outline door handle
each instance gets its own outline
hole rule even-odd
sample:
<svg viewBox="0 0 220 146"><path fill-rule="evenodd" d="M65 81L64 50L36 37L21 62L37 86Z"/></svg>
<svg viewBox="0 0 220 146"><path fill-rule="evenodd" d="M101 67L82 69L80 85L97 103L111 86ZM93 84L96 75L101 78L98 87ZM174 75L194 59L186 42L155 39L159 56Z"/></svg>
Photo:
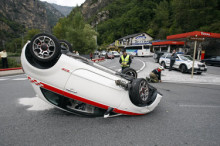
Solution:
<svg viewBox="0 0 220 146"><path fill-rule="evenodd" d="M77 93L77 91L75 91L75 90L71 88L72 89L67 89L65 90L73 93Z"/></svg>

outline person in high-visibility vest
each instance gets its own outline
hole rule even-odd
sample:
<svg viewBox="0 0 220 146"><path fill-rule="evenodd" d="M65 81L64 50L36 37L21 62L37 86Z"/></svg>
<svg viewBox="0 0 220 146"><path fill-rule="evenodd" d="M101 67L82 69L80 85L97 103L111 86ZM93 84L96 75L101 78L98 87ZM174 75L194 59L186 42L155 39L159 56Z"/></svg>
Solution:
<svg viewBox="0 0 220 146"><path fill-rule="evenodd" d="M126 52L126 50L122 50L123 55L121 55L119 62L121 65L123 71L125 68L131 67L130 66L131 62L132 62L131 58Z"/></svg>

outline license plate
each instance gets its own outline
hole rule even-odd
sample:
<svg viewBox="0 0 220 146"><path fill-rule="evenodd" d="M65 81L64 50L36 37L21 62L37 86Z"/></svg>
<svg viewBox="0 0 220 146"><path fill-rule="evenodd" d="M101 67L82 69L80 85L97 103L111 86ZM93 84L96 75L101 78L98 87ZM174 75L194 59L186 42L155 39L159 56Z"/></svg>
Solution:
<svg viewBox="0 0 220 146"><path fill-rule="evenodd" d="M205 68L203 67L201 67L200 70L205 70Z"/></svg>

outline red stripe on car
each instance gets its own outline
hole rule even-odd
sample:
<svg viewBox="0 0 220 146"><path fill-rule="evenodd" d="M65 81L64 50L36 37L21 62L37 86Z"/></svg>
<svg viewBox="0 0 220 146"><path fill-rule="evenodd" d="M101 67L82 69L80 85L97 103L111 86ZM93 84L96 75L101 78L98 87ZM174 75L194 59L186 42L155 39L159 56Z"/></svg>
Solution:
<svg viewBox="0 0 220 146"><path fill-rule="evenodd" d="M100 108L105 109L107 110L109 107L109 106L102 104L86 99L70 93L64 91L51 86L41 82L42 86L43 84L43 88L44 88L54 92L65 96L69 98L70 98L86 103ZM116 113L128 115L145 115L140 113L135 113L127 111L125 111L114 108L113 112L114 111Z"/></svg>

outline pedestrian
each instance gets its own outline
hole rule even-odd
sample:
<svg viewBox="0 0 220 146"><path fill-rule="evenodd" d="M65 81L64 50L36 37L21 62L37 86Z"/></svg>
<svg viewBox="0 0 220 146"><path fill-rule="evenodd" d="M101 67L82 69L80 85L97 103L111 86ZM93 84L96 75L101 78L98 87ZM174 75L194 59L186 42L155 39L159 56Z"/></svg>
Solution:
<svg viewBox="0 0 220 146"><path fill-rule="evenodd" d="M2 68L8 68L8 66L7 53L5 49L4 50L0 52L0 57L2 61Z"/></svg>
<svg viewBox="0 0 220 146"><path fill-rule="evenodd" d="M130 65L132 62L131 57L127 54L125 49L123 49L122 52L123 53L120 58L119 63L121 64L122 70L122 71L126 68L130 67Z"/></svg>
<svg viewBox="0 0 220 146"><path fill-rule="evenodd" d="M177 57L176 50L174 49L170 59L170 66L169 71L171 71Z"/></svg>
<svg viewBox="0 0 220 146"><path fill-rule="evenodd" d="M94 54L90 53L90 57L91 61L93 57L93 55Z"/></svg>
<svg viewBox="0 0 220 146"><path fill-rule="evenodd" d="M165 70L164 69L163 66L161 66L155 69L149 74L150 78L151 79L147 78L147 80L150 82L155 83L162 82L161 77L161 71Z"/></svg>
<svg viewBox="0 0 220 146"><path fill-rule="evenodd" d="M79 52L77 51L74 53L79 56Z"/></svg>

